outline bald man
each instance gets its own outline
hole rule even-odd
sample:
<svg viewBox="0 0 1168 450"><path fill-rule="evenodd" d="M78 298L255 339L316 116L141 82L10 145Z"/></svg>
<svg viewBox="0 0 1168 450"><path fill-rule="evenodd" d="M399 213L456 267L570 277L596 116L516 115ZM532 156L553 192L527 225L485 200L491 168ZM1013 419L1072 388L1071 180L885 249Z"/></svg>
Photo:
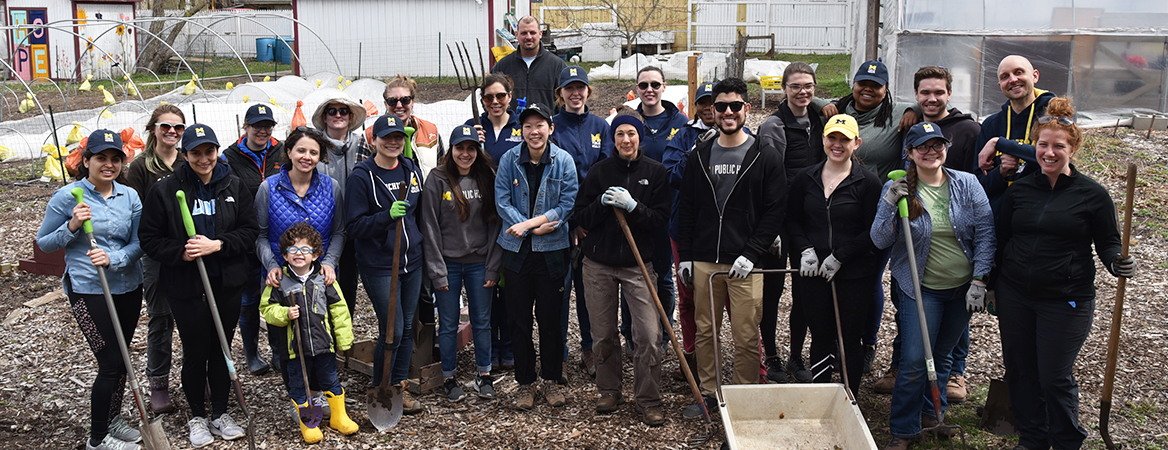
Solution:
<svg viewBox="0 0 1168 450"><path fill-rule="evenodd" d="M559 110L555 105L555 92L560 74L566 66L565 62L557 56L543 49L541 43L542 31L537 19L531 16L525 16L519 20L515 34L519 44L519 50L508 55L499 60L492 69L492 73L501 73L510 76L514 82L514 91L512 97L511 109L519 113L517 106L520 100L525 100L525 106L537 103Z"/></svg>
<svg viewBox="0 0 1168 450"><path fill-rule="evenodd" d="M980 149L978 175L996 216L1001 198L1010 182L1038 170L1031 132L1040 117L1044 116L1048 101L1056 95L1035 87L1039 79L1039 73L1027 58L1017 55L1009 55L1000 62L997 72L998 84L1007 99L1000 112L991 115L984 121L975 147Z"/></svg>

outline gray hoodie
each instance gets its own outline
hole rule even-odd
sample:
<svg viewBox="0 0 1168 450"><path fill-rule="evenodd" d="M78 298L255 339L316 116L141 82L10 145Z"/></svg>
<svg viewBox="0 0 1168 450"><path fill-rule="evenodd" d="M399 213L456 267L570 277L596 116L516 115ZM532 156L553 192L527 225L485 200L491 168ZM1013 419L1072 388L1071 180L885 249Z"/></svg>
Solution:
<svg viewBox="0 0 1168 450"><path fill-rule="evenodd" d="M345 183L357 163L371 156L363 134L358 132L350 132L344 142L339 141L325 135L334 145L334 149L328 152L328 163L320 163L317 168L331 177L339 184L340 192L345 192Z"/></svg>
<svg viewBox="0 0 1168 450"><path fill-rule="evenodd" d="M485 281L498 281L504 253L494 238L499 235L502 222L500 218L491 223L486 223L482 216L483 203L477 181L470 177L460 177L459 185L469 204L469 212L467 221L459 221L459 213L450 188L451 184L444 167L437 167L431 171L425 182L422 192L423 198L421 203L422 219L420 226L423 237L423 251L426 268L435 288L448 287L446 261L466 264L485 263Z"/></svg>

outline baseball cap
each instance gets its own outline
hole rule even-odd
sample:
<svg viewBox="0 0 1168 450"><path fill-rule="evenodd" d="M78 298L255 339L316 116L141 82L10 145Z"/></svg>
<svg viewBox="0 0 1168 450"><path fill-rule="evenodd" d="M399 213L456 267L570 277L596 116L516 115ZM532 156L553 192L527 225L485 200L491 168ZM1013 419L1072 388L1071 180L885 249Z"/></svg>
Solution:
<svg viewBox="0 0 1168 450"><path fill-rule="evenodd" d="M829 118L825 125L823 135L826 136L833 132L839 132L851 139L855 139L859 133L858 125L855 118L846 114L838 114Z"/></svg>
<svg viewBox="0 0 1168 450"><path fill-rule="evenodd" d="M452 131L450 138L450 144L451 148L462 142L471 141L478 143L478 133L472 126L466 125L456 126Z"/></svg>
<svg viewBox="0 0 1168 450"><path fill-rule="evenodd" d="M563 87L572 82L579 81L589 86L588 76L587 72L581 66L568 66L560 72L558 87Z"/></svg>
<svg viewBox="0 0 1168 450"><path fill-rule="evenodd" d="M92 132L89 136L86 142L86 151L90 153L96 154L108 149L114 149L120 151L125 156L123 148L123 143L119 133L105 129L99 129Z"/></svg>
<svg viewBox="0 0 1168 450"><path fill-rule="evenodd" d="M218 149L219 143L213 130L208 126L204 124L193 124L187 126L183 134L182 145L184 152L188 150L193 149L203 144L209 143Z"/></svg>
<svg viewBox="0 0 1168 450"><path fill-rule="evenodd" d="M912 126L909 131L905 140L905 144L910 148L919 146L934 138L940 138L947 144L952 143L942 133L940 127L934 123L927 122L923 122Z"/></svg>
<svg viewBox="0 0 1168 450"><path fill-rule="evenodd" d="M709 96L713 96L713 83L701 83L697 88L695 98L695 103L705 97Z"/></svg>
<svg viewBox="0 0 1168 450"><path fill-rule="evenodd" d="M399 132L405 134L405 129L403 120L392 114L387 114L379 117L373 125L373 135L379 137L383 138L394 132Z"/></svg>
<svg viewBox="0 0 1168 450"><path fill-rule="evenodd" d="M538 103L532 103L520 114L519 121L522 124L530 115L537 114L546 120L549 124L552 123L552 117L550 113L551 109Z"/></svg>
<svg viewBox="0 0 1168 450"><path fill-rule="evenodd" d="M878 82L881 86L887 85L888 81L888 72L887 68L882 62L875 60L870 60L861 64L859 69L854 76L853 82L857 82L867 80Z"/></svg>
<svg viewBox="0 0 1168 450"><path fill-rule="evenodd" d="M264 121L270 121L275 123L276 121L271 107L261 104L255 104L248 108L245 117L245 121L249 126Z"/></svg>

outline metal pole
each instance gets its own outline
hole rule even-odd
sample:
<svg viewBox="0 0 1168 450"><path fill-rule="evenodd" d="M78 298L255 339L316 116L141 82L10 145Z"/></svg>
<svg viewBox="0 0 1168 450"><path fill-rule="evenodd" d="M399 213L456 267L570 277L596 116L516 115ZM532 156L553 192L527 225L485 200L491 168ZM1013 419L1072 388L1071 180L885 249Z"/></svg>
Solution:
<svg viewBox="0 0 1168 450"><path fill-rule="evenodd" d="M439 81L442 81L441 67L442 67L441 61L442 37L441 31L438 34L438 50L437 54L438 58L438 77Z"/></svg>
<svg viewBox="0 0 1168 450"><path fill-rule="evenodd" d="M358 61L358 70L357 79L360 79L362 74L361 71L362 67L363 47L363 42L359 42Z"/></svg>

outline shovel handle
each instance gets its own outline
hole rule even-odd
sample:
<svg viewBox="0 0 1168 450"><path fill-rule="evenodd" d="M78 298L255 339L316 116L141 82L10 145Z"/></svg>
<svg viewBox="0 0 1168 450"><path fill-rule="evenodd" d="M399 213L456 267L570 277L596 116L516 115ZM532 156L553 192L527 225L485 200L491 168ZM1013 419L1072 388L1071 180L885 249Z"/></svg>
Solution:
<svg viewBox="0 0 1168 450"><path fill-rule="evenodd" d="M71 190L71 193L77 203L79 204L83 203L83 196L84 190L80 187L76 187ZM83 222L83 228L85 233L89 234L93 233L93 229L91 220L87 220Z"/></svg>
<svg viewBox="0 0 1168 450"><path fill-rule="evenodd" d="M1117 282L1116 295L1107 350L1100 415L1100 432L1106 447L1110 450L1117 448L1113 442L1109 430L1109 420L1119 348L1119 341L1121 333L1123 305L1126 288L1127 277L1119 277ZM1137 170L1135 163L1129 163L1127 173L1126 196L1124 206L1124 222L1122 230L1121 257L1127 257L1129 253L1130 239Z"/></svg>
<svg viewBox="0 0 1168 450"><path fill-rule="evenodd" d="M907 198L901 197L897 202L899 217L909 217ZM887 177L891 180L896 180L905 177L908 173L904 170L895 170L888 173Z"/></svg>
<svg viewBox="0 0 1168 450"><path fill-rule="evenodd" d="M182 190L178 190L175 195L178 200L179 205L185 230L186 230L188 237L192 237L196 235L196 231L194 226L189 207L186 200L185 192Z"/></svg>

